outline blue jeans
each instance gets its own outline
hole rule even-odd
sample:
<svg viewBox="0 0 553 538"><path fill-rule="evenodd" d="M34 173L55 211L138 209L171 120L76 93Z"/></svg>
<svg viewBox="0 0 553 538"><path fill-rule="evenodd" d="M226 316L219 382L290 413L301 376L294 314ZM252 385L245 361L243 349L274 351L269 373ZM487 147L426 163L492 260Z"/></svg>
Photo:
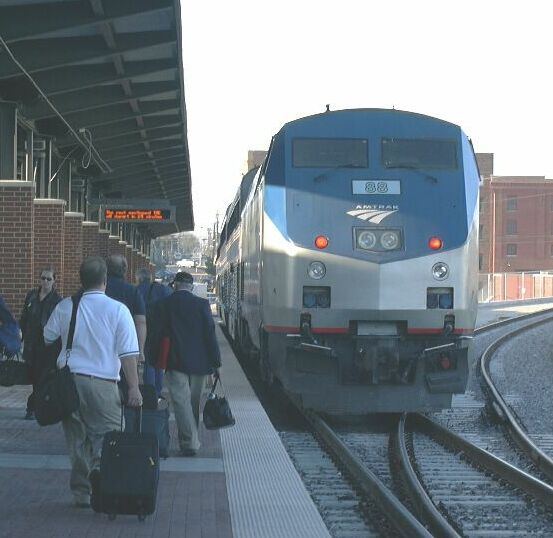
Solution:
<svg viewBox="0 0 553 538"><path fill-rule="evenodd" d="M155 368L145 363L144 367L143 380L144 384L153 385L159 398L163 387L164 370Z"/></svg>

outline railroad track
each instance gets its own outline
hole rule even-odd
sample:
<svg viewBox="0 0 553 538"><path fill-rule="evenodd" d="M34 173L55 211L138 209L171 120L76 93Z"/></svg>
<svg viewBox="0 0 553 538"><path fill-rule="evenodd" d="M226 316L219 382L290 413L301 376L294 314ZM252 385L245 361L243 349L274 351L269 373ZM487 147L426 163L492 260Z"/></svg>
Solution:
<svg viewBox="0 0 553 538"><path fill-rule="evenodd" d="M331 454L338 467L350 478L361 498L360 504L366 505L371 503L377 507L400 536L443 536L447 537L492 535L497 536L513 536L553 529L553 487L545 483L449 431L421 414L402 415L389 439L391 459L388 463L389 471L382 470L381 462L374 455L374 433L337 433L324 419L309 411L305 416L314 429L317 437Z"/></svg>
<svg viewBox="0 0 553 538"><path fill-rule="evenodd" d="M502 421L508 433L522 451L546 477L549 481L553 482L553 459L543 450L534 441L526 432L524 424L520 421L494 383L490 371L490 364L495 354L500 347L521 333L551 322L551 318L545 318L523 326L497 339L485 350L480 359L480 370L484 385L484 391L491 402L491 406L495 413Z"/></svg>
<svg viewBox="0 0 553 538"><path fill-rule="evenodd" d="M517 536L521 534L534 534L553 528L553 487L495 456L422 415L416 413L402 416L398 429L398 450L403 472L419 517L426 522L435 536Z"/></svg>

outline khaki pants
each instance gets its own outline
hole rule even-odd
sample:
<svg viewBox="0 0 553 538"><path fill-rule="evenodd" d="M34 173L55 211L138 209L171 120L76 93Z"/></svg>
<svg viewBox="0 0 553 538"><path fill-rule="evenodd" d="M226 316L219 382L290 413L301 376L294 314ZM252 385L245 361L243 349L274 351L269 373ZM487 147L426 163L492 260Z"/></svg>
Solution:
<svg viewBox="0 0 553 538"><path fill-rule="evenodd" d="M200 443L198 434L199 422L200 400L203 388L205 383L206 375L190 375L174 370L168 370L165 375L165 379L173 405L178 431L180 448L196 450L200 449Z"/></svg>
<svg viewBox="0 0 553 538"><path fill-rule="evenodd" d="M117 383L75 375L74 379L80 400L80 408L62 423L72 467L70 481L70 488L77 502L89 502L90 494L90 484L88 478L90 471L94 469L99 469L103 437L107 432L120 429L121 421L121 401Z"/></svg>

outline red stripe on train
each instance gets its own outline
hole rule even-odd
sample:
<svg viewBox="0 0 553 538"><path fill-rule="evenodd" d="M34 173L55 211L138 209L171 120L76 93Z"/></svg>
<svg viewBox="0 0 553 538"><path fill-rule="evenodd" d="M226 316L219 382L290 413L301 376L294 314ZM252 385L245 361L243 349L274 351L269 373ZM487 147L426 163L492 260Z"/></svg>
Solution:
<svg viewBox="0 0 553 538"><path fill-rule="evenodd" d="M407 330L408 334L443 334L443 328L411 328ZM453 333L463 335L472 335L474 331L473 329L454 329Z"/></svg>
<svg viewBox="0 0 553 538"><path fill-rule="evenodd" d="M269 325L264 327L266 331L272 333L300 334L300 330L297 326L293 327L287 326L275 326ZM332 327L330 328L311 328L313 334L346 334L350 333L350 328ZM443 334L443 328L413 328L407 330L408 334L437 334L435 335ZM472 335L474 331L473 329L455 329L453 334L464 335Z"/></svg>
<svg viewBox="0 0 553 538"><path fill-rule="evenodd" d="M267 332L278 333L299 334L300 332L299 327L295 326L293 327L279 326L275 326L269 325L264 327ZM318 334L322 333L335 334L346 334L350 332L348 328L311 328L312 332Z"/></svg>

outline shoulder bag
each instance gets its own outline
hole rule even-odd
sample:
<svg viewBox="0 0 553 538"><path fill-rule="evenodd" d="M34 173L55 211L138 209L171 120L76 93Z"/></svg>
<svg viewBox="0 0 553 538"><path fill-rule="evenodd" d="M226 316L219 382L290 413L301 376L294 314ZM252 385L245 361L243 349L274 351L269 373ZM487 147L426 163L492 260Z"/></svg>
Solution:
<svg viewBox="0 0 553 538"><path fill-rule="evenodd" d="M211 430L233 426L235 424L235 420L233 416L228 402L225 396L217 396L215 392L217 385L220 380L220 376L217 376L206 402L203 411L203 421L206 429Z"/></svg>
<svg viewBox="0 0 553 538"><path fill-rule="evenodd" d="M15 385L28 385L30 382L27 363L22 360L20 354L8 354L0 350L0 386L4 386L7 387Z"/></svg>
<svg viewBox="0 0 553 538"><path fill-rule="evenodd" d="M55 424L68 417L79 408L80 401L76 386L68 364L72 345L75 328L77 311L81 296L72 296L73 306L66 348L66 361L64 367L60 369L54 368L45 374L35 392L35 416L38 423L42 426Z"/></svg>

